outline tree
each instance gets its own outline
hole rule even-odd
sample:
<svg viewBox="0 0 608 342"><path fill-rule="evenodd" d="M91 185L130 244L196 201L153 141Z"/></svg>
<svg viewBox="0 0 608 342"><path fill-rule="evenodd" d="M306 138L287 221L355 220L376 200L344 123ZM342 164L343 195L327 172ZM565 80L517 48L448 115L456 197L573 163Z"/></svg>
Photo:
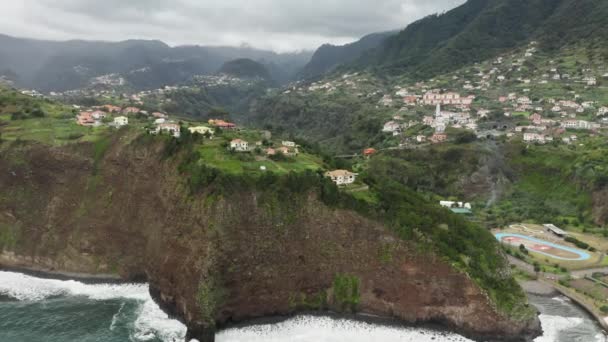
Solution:
<svg viewBox="0 0 608 342"><path fill-rule="evenodd" d="M538 262L534 262L533 267L534 265L534 271L537 275L541 272L541 268L539 263Z"/></svg>

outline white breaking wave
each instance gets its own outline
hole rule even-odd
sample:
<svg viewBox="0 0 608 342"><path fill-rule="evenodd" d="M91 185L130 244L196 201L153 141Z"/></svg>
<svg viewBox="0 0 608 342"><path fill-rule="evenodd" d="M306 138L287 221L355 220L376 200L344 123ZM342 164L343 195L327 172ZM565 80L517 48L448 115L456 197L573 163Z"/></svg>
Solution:
<svg viewBox="0 0 608 342"><path fill-rule="evenodd" d="M354 342L469 342L472 341L454 333L441 332L420 328L406 328L390 327L343 319L334 319L326 317L300 316L280 323L230 329L218 333L217 338L218 342ZM22 301L38 301L57 296L82 296L95 300L126 299L140 302L132 336L132 341L146 341L157 338L166 342L183 341L186 333L186 327L178 321L169 318L150 297L147 284L135 284L114 285L110 284L90 285L75 281L67 281L42 279L11 272L0 272L0 294ZM556 342L561 331L571 329L583 323L583 318L554 316L542 314L540 318L545 333L534 342ZM121 314L122 307L112 318L112 328ZM593 342L602 342L607 341L601 333Z"/></svg>
<svg viewBox="0 0 608 342"><path fill-rule="evenodd" d="M217 334L216 339L219 342L308 342L312 341L319 342L435 342L439 341L460 342L467 342L472 341L456 334L439 332L421 328L404 328L390 327L343 319L334 319L326 317L306 316L301 316L276 324L268 324L242 328L228 329Z"/></svg>
<svg viewBox="0 0 608 342"><path fill-rule="evenodd" d="M117 313L113 315L110 327L109 329L112 331L115 329L115 326L118 321L120 315L125 305L125 303L123 302L120 307Z"/></svg>
<svg viewBox="0 0 608 342"><path fill-rule="evenodd" d="M302 316L281 323L231 329L218 333L217 342L307 342L311 341L320 342L447 342L459 342L472 341L457 334L440 332L419 328L404 328L388 327L341 319L337 320L323 317ZM540 319L544 330L544 335L535 339L535 342L554 342L559 341L559 333L565 330L571 329L583 323L583 318L540 315ZM606 337L599 333L594 340L589 342L606 342Z"/></svg>
<svg viewBox="0 0 608 342"><path fill-rule="evenodd" d="M570 304L572 302L568 297L562 296L558 296L560 297L555 297L551 299L554 301L559 302L565 304Z"/></svg>
<svg viewBox="0 0 608 342"><path fill-rule="evenodd" d="M535 342L553 342L558 340L558 336L561 331L567 330L575 327L579 325L583 324L584 320L582 318L574 317L566 317L547 315L541 314L539 318L541 322L543 330L543 335L535 339Z"/></svg>
<svg viewBox="0 0 608 342"><path fill-rule="evenodd" d="M144 284L107 284L91 285L76 281L71 280L67 281L38 278L18 273L6 272L0 272L0 295L4 295L22 301L39 301L50 297L63 296L83 296L95 300L103 300L123 298L141 301L145 301L151 299L148 291L148 286Z"/></svg>
<svg viewBox="0 0 608 342"><path fill-rule="evenodd" d="M144 284L98 284L92 285L72 280L68 281L38 278L18 273L0 271L0 294L22 301L40 301L50 297L65 296L82 296L94 300L101 300L122 299L133 300L141 303L135 323L133 337L135 341L147 341L155 337L167 342L183 341L186 334L186 328L181 322L169 318L151 298L148 285ZM111 326L113 327L120 311L114 315Z"/></svg>
<svg viewBox="0 0 608 342"><path fill-rule="evenodd" d="M136 320L134 324L135 330L133 337L136 341L146 341L157 338L167 342L180 341L178 342L184 341L186 333L186 328L181 322L169 318L166 313L165 314L151 298L141 306Z"/></svg>

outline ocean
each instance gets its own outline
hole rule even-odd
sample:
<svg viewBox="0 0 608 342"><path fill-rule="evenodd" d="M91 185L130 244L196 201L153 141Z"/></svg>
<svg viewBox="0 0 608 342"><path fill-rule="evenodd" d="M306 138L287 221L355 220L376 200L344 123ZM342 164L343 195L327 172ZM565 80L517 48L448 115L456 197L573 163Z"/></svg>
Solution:
<svg viewBox="0 0 608 342"><path fill-rule="evenodd" d="M183 342L186 330L179 321L170 318L154 303L145 284L91 285L75 281L48 280L11 272L0 272L0 342L144 342ZM299 316L284 322L229 329L219 333L216 340L220 342L424 342L462 342L470 340L456 334L420 328L389 327L343 319L312 316ZM544 297L532 296L531 300L541 311L541 320L545 334L534 342L604 342L608 341L596 323L583 311L564 297Z"/></svg>

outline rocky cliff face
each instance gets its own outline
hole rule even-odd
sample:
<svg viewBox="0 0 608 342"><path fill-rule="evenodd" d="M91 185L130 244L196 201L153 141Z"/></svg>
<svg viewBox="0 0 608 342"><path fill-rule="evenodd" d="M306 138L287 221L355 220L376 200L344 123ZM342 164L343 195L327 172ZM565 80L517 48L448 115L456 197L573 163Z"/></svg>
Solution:
<svg viewBox="0 0 608 342"><path fill-rule="evenodd" d="M398 239L379 224L350 211L332 209L322 204L313 192L285 199L264 191L249 191L223 196L206 194L189 196L173 161L160 159L162 145L119 134L99 153L100 146L79 146L54 148L38 145L13 145L0 154L0 247L0 265L95 274L115 273L126 279L145 279L150 282L152 294L163 308L188 324L188 337L212 342L215 330L227 324L260 317L291 314L303 310L369 313L399 319L408 323L437 322L475 338L524 341L540 333L538 319L514 321L499 314L487 297L469 278L430 253Z"/></svg>

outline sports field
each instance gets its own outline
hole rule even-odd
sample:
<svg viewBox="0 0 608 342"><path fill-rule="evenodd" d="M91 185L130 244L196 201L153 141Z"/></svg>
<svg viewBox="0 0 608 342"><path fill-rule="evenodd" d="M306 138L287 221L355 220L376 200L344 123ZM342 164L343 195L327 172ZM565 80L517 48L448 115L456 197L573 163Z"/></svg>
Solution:
<svg viewBox="0 0 608 342"><path fill-rule="evenodd" d="M590 259L591 255L588 253L578 249L557 244L543 240L519 234L503 233L494 234L498 241L517 247L523 245L529 250L555 259L569 261L584 261Z"/></svg>

